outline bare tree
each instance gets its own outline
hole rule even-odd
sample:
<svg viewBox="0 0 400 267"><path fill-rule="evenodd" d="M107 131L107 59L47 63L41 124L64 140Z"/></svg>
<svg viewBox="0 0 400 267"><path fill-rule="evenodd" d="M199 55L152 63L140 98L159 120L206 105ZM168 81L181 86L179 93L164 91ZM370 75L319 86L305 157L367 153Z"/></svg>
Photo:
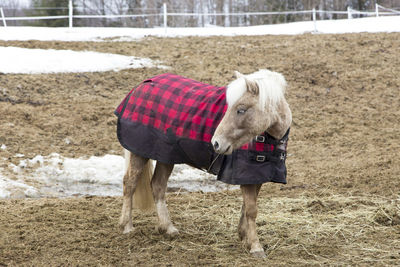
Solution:
<svg viewBox="0 0 400 267"><path fill-rule="evenodd" d="M174 27L215 25L224 26L246 26L298 21L311 19L311 14L250 15L252 14L232 15L228 13L234 13L272 11L292 11L311 10L315 7L319 12L319 19L333 19L346 18L346 15L332 14L325 11L345 11L349 7L363 11L367 10L372 11L377 3L388 8L400 8L400 0L74 0L74 14L91 15L141 15L137 17L115 18L89 18L75 19L75 26L81 26L148 27L156 27L162 25L162 11L163 3L167 3L169 13L193 13L197 15L187 16L168 16L168 26ZM29 15L29 11L24 11L21 7L27 0L0 0L0 6L4 8L6 16L14 16ZM22 22L10 21L9 25L17 25ZM62 1L47 0L56 2Z"/></svg>
<svg viewBox="0 0 400 267"><path fill-rule="evenodd" d="M24 14L22 9L23 5L20 0L0 0L0 7L4 9L3 10L5 17L13 17L25 15ZM7 25L12 26L18 26L17 22L15 21L9 21L8 20ZM2 25L2 20L0 20L0 25Z"/></svg>

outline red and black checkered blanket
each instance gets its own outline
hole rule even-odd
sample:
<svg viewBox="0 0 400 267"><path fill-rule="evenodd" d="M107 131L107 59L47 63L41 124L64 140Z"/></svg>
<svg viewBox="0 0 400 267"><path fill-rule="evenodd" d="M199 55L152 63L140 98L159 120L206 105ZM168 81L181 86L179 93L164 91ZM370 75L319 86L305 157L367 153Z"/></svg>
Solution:
<svg viewBox="0 0 400 267"><path fill-rule="evenodd" d="M166 73L145 81L130 93L117 109L117 113L120 113L126 102L126 106L121 118L140 123L159 130L165 133L170 128L177 136L199 141L210 142L213 134L224 114L227 108L225 100L226 87L216 87L176 75Z"/></svg>
<svg viewBox="0 0 400 267"><path fill-rule="evenodd" d="M246 144L229 156L217 156L214 152L210 143L213 134L226 111L227 107L225 97L226 87L218 87L203 83L177 75L165 73L144 81L130 92L116 109L115 113L118 117L118 126L117 133L120 143L127 149L141 156L172 164L179 163L186 163L198 168L207 170L212 173L218 174L218 179L231 184L241 184L248 183L257 184L269 181L286 183L286 168L284 163L286 154L286 142L282 147L282 140L277 140L265 133L261 134L258 139ZM258 171L249 170L257 166Z"/></svg>

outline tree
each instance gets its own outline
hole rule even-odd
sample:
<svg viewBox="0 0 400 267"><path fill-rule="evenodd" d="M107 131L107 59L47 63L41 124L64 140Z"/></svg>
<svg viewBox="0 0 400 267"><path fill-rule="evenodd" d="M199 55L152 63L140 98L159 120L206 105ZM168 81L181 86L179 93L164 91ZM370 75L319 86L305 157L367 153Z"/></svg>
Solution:
<svg viewBox="0 0 400 267"><path fill-rule="evenodd" d="M362 11L373 11L376 3L389 8L399 8L399 0L73 0L74 6L73 14L90 15L140 15L135 17L113 18L88 18L74 19L74 26L80 26L93 27L97 26L106 27L156 27L162 25L163 20L162 11L163 3L167 3L168 13L194 13L194 15L189 14L168 16L168 27L200 27L208 24L222 26L244 26L270 24L309 20L313 18L310 12L302 14L244 15L233 15L228 13L259 12L274 12L311 10L314 8L318 11L319 19L342 19L347 18L347 14L333 14L328 11L346 11L348 6L354 9ZM0 6L7 7L7 16L56 16L68 14L68 0L0 0ZM68 19L52 19L30 21L29 25L57 27L68 26ZM22 9L12 11L11 3L31 1L32 10L24 14ZM10 22L10 26L22 22Z"/></svg>
<svg viewBox="0 0 400 267"><path fill-rule="evenodd" d="M18 0L0 0L0 7L4 8L3 9L4 15L7 17L12 17L24 15L21 11L21 6L22 8L21 2ZM7 24L9 26L16 26L19 24L15 21L8 21ZM2 23L3 22L0 22L0 26L3 26Z"/></svg>
<svg viewBox="0 0 400 267"><path fill-rule="evenodd" d="M32 11L26 13L30 16L55 16L68 15L68 10L69 0L56 0L58 1L50 0L32 0ZM69 23L67 19L50 19L48 20L36 20L28 24L34 26L59 27L68 27L68 23Z"/></svg>

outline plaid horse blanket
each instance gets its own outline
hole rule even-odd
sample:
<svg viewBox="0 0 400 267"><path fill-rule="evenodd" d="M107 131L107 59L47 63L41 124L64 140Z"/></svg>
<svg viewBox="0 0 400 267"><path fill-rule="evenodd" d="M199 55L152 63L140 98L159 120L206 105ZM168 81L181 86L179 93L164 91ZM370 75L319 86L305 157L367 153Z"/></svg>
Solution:
<svg viewBox="0 0 400 267"><path fill-rule="evenodd" d="M251 142L234 151L231 155L219 155L215 153L210 142L214 132L226 112L227 106L225 97L226 87L218 87L203 83L177 75L165 73L146 80L130 91L114 112L118 116L117 135L122 146L135 154L162 162L172 164L184 163L217 175L219 180L231 184L259 184L267 182L286 183L286 168L285 164L287 143L289 130L281 140L276 140L266 132L259 135Z"/></svg>

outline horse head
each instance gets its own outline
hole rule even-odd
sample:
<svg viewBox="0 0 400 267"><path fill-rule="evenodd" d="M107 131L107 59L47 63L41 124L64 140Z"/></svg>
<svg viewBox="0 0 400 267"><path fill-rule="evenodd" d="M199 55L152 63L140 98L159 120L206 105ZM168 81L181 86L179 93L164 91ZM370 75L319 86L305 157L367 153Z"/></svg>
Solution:
<svg viewBox="0 0 400 267"><path fill-rule="evenodd" d="M228 108L223 118L217 128L213 136L211 141L215 151L221 154L231 154L233 150L237 149L249 142L258 135L266 131L272 136L277 139L281 139L288 129L291 123L292 117L289 106L284 97L285 90L287 85L285 79L281 74L264 69L248 75L244 75L235 71L236 79L227 86L226 97Z"/></svg>

